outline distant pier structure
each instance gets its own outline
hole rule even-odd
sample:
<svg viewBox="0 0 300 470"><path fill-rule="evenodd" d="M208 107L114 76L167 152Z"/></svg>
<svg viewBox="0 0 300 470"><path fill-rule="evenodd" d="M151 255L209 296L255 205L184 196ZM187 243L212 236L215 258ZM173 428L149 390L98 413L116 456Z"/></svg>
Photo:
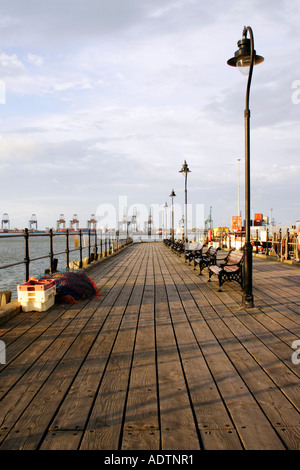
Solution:
<svg viewBox="0 0 300 470"><path fill-rule="evenodd" d="M38 228L37 218L36 214L32 214L31 219L29 221L29 230L37 230Z"/></svg>
<svg viewBox="0 0 300 470"><path fill-rule="evenodd" d="M87 221L87 228L90 229L96 229L97 225L97 221L95 217L95 214L91 214L91 219Z"/></svg>
<svg viewBox="0 0 300 470"><path fill-rule="evenodd" d="M79 221L77 215L78 214L73 214L73 219L70 220L70 229L75 228L75 230L78 230L79 226Z"/></svg>
<svg viewBox="0 0 300 470"><path fill-rule="evenodd" d="M57 231L62 230L60 229L64 230L65 228L65 219L64 214L60 214L59 219L57 221Z"/></svg>
<svg viewBox="0 0 300 470"><path fill-rule="evenodd" d="M10 230L10 222L9 217L7 213L4 213L3 216L1 224L1 228L4 230Z"/></svg>

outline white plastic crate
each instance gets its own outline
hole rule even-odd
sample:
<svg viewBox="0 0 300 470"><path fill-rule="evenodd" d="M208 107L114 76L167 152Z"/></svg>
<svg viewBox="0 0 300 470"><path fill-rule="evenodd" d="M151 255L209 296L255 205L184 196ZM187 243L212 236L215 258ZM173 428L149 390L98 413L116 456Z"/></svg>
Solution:
<svg viewBox="0 0 300 470"><path fill-rule="evenodd" d="M27 312L30 311L47 311L50 307L54 305L55 301L56 290L55 285L45 290L22 290L18 288L18 300L21 304L22 310Z"/></svg>

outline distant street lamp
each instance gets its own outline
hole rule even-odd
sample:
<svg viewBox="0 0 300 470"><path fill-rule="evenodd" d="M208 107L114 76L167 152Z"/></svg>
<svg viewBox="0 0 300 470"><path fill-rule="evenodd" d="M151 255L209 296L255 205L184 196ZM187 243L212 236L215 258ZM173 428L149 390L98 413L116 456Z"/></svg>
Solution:
<svg viewBox="0 0 300 470"><path fill-rule="evenodd" d="M172 189L172 191L170 195L172 202L172 229L171 238L173 242L174 240L174 217L173 200L175 196L176 198L176 195L174 191L174 189Z"/></svg>
<svg viewBox="0 0 300 470"><path fill-rule="evenodd" d="M254 41L252 29L249 27L244 27L242 39L237 44L239 48L235 53L235 56L227 61L228 65L242 68L249 67L246 95L246 105L244 113L245 123L245 212L246 238L244 248L245 257L244 264L243 295L243 306L250 308L254 306L253 300L252 283L252 248L250 236L250 116L249 101L250 87L252 76L253 66L262 62L263 62L264 58L256 54L254 47ZM249 32L250 39L247 38L247 32Z"/></svg>
<svg viewBox="0 0 300 470"><path fill-rule="evenodd" d="M178 171L184 175L185 175L185 207L184 226L184 246L185 254L186 256L186 251L187 231L187 174L191 172L190 171L186 162L186 160L185 160L180 171Z"/></svg>
<svg viewBox="0 0 300 470"><path fill-rule="evenodd" d="M129 232L129 226L131 223L131 221L127 221L127 225L126 240L126 244L128 244Z"/></svg>

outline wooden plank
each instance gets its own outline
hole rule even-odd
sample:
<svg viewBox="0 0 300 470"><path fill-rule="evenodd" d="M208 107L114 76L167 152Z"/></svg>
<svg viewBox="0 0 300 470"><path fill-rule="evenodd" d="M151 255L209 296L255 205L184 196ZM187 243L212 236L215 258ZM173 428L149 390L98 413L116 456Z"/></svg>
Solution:
<svg viewBox="0 0 300 470"><path fill-rule="evenodd" d="M83 309L79 307L73 306L74 311L79 308L82 313L77 322L74 321L68 329L60 336L55 344L57 348L57 358L55 349L49 349L38 364L44 367L42 377L43 379L46 369L46 375L54 369L54 371L48 378L48 379L38 391L34 398L19 420L16 419L16 424L8 434L1 448L36 448L45 429L52 417L53 411L57 409L57 406L71 382L86 353L93 341L96 334L103 322L104 315L93 315L91 323L88 322L89 318L96 312L96 308L100 302L96 300L91 300L88 308ZM40 387L40 382L35 380L33 385L29 377L29 383L34 392L36 382ZM31 427L28 431L27 422L31 422ZM19 411L18 407L12 410L12 413ZM27 377L25 377L26 381L22 387L26 387ZM65 350L68 345L70 345L69 349ZM23 400L19 400L24 406ZM27 397L31 395L27 393Z"/></svg>
<svg viewBox="0 0 300 470"><path fill-rule="evenodd" d="M282 433L282 438L285 442L288 448L294 448L294 444L297 440L297 424L299 424L299 414L292 404L270 379L266 374L265 370L259 368L252 356L245 357L244 350L237 341L234 348L238 351L234 355L228 351L227 352L233 361L246 382L268 416L274 427L278 433ZM228 311L218 309L218 313L224 318L224 322L231 328L243 343L243 338L249 336L250 331L245 328L240 322L234 321L236 318L229 315ZM272 325L274 329L278 332L274 325L259 312L255 309L251 309L252 315L250 316L239 310L233 311L236 317L242 315L254 324L254 319L258 320L269 327ZM269 331L265 330L263 335L262 327L257 327L261 333L261 338L263 343L265 338L269 338L269 345L276 344ZM229 304L227 296L223 294L218 294L220 299L227 305ZM228 331L227 334L227 341L222 341L223 346L226 350L228 342ZM252 335L252 341L260 344L256 335ZM281 431L286 428L287 423L290 423L289 432L283 432ZM241 369L247 365L247 373ZM297 387L295 382L295 395L296 396ZM288 332L283 332L284 338ZM252 367L248 366L249 361ZM275 358L275 363L279 362ZM291 384L289 383L289 389Z"/></svg>
<svg viewBox="0 0 300 470"><path fill-rule="evenodd" d="M221 346L217 336L212 331L208 322L199 321L191 316L190 320L203 354L205 358L224 401L231 415L238 433L243 444L246 449L285 449L276 433L253 397L251 393ZM210 314L210 324L213 319L218 317L216 310L222 308L222 303L218 298L200 278L195 279L195 277L188 268L183 265L179 267L178 262L173 259L169 259L173 266L173 270L176 270L184 283L183 274L189 277L190 288L190 292L195 300L204 319ZM259 436L264 435L263 443Z"/></svg>
<svg viewBox="0 0 300 470"><path fill-rule="evenodd" d="M250 312L241 308L241 290L237 283L225 283L222 293L217 292L217 282L207 283L207 275L200 277L182 260L158 242L131 246L119 255L91 268L89 272L101 290L101 299L89 301L79 306L58 306L46 313L33 312L3 324L0 333L8 342L11 353L9 363L0 368L0 382L3 386L0 422L0 449L74 450L79 449L135 450L256 449L299 449L300 433L299 370L291 361L292 350L289 343L299 335L300 294L292 295L300 280L300 271L275 263L255 262L254 279L259 281L259 290L254 283L258 306Z"/></svg>
<svg viewBox="0 0 300 470"><path fill-rule="evenodd" d="M4 397L8 392L32 366L32 365L47 349L81 311L82 307L74 306L66 310L63 306L60 306L51 312L48 317L44 317L35 328L32 328L20 337L20 341L15 341L8 350L14 349L12 356L16 358L10 360L6 366L1 372L1 384L0 397Z"/></svg>
<svg viewBox="0 0 300 470"><path fill-rule="evenodd" d="M160 447L160 434L158 414L158 403L156 373L155 340L154 315L154 283L152 261L152 253L150 252L148 258L147 268L143 276L147 276L142 280L145 285L141 305L131 373L124 423L121 450L158 450Z"/></svg>
<svg viewBox="0 0 300 470"><path fill-rule="evenodd" d="M169 303L173 301L167 295L165 283L157 268L155 272L155 298L156 320L157 358L158 373L159 397L161 428L161 435L162 449L169 450L179 449L183 450L187 449L192 450L200 449L199 437L190 403L190 399L188 393L185 380L182 369L169 311Z"/></svg>
<svg viewBox="0 0 300 470"><path fill-rule="evenodd" d="M62 451L73 451L79 447L82 436L82 431L76 430L64 431L58 430L60 431L49 431L45 437L42 445L41 450Z"/></svg>
<svg viewBox="0 0 300 470"><path fill-rule="evenodd" d="M1 335L1 339L5 342L7 351L6 365L24 350L54 322L70 308L70 305L66 304L59 304L45 312L23 312L8 322L1 326L0 331ZM120 259L119 267L116 262L105 264L105 275L102 279L100 288L101 292L101 300L105 297L105 293L111 289L118 278L118 276L127 269L124 259ZM16 321L20 317L22 321Z"/></svg>
<svg viewBox="0 0 300 470"><path fill-rule="evenodd" d="M232 421L204 359L191 326L186 316L185 308L200 316L197 306L191 297L185 285L181 283L173 283L174 272L172 277L164 275L167 288L168 295L174 299L173 302L169 302L172 320L188 387L201 436L204 449L208 450L242 449L241 443L238 437ZM180 286L180 296L177 290L177 286ZM161 265L165 265L161 257Z"/></svg>
<svg viewBox="0 0 300 470"><path fill-rule="evenodd" d="M266 373L265 369L259 366L252 354L248 352L250 343L258 343L257 337L249 335L249 332L227 313L225 323L220 319L214 318L212 322L208 321L214 333L219 339L225 351L249 389L262 409L277 433L277 427L283 427L288 423L296 426L299 422L299 412L293 407L291 403ZM287 448L291 448L292 441L284 439Z"/></svg>
<svg viewBox="0 0 300 470"><path fill-rule="evenodd" d="M0 450L13 449L17 450L26 449L32 450L36 449L48 423L64 394L78 368L83 360L95 333L91 331L90 335L84 334L88 321L87 317L93 315L94 309L86 309L84 316L73 322L70 327L62 333L52 347L47 350L29 373L12 392L7 395L7 403L8 411L5 416L4 428L11 428L0 448ZM17 402L13 408L10 404L10 399ZM28 397L35 397L28 403Z"/></svg>
<svg viewBox="0 0 300 470"><path fill-rule="evenodd" d="M47 437L41 446L42 450L55 449L63 445L63 437L65 436L68 440L68 448L78 449L78 436L77 432L83 433L97 393L106 366L124 313L124 308L132 292L134 284L134 273L138 268L135 260L131 260L126 269L119 278L113 289L105 298L102 304L99 308L99 313L105 316L106 320L101 330L98 329L95 341L66 396L49 427Z"/></svg>
<svg viewBox="0 0 300 470"><path fill-rule="evenodd" d="M120 327L104 374L85 430L81 444L80 449L85 450L93 450L118 449L122 426L125 402L126 398L134 344L140 303L143 290L143 284L139 283L134 286L128 302L123 304L122 307L124 313Z"/></svg>
<svg viewBox="0 0 300 470"><path fill-rule="evenodd" d="M7 364L11 361L24 350L46 329L51 325L51 323L56 321L60 315L63 315L65 311L69 309L71 305L65 304L58 304L46 312L23 312L8 322L1 326L0 330L1 338L6 343L7 353ZM105 263L105 269L100 288L101 292L101 300L111 288L120 274L126 270L126 259L121 258L118 265L117 260ZM19 322L22 317L23 321ZM98 279L96 275L94 279Z"/></svg>

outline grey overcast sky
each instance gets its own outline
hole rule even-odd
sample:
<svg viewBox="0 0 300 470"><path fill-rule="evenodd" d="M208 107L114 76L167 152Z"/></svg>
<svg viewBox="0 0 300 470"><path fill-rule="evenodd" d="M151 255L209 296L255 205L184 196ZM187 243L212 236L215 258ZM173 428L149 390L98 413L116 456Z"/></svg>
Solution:
<svg viewBox="0 0 300 470"><path fill-rule="evenodd" d="M169 194L174 187L177 205L184 204L184 180L179 171L185 158L191 170L188 180L188 203L203 205L206 218L211 206L214 226L230 226L231 216L238 215L238 158L240 162L241 209L244 208L244 111L247 78L226 63L236 50L244 25L253 27L256 52L265 58L264 63L254 68L250 98L251 120L251 181L252 211L269 217L271 210L277 224L290 225L300 218L298 192L300 172L300 0L209 0L0 0L0 120L0 167L1 171L0 214L8 212L12 227L26 228L32 213L37 215L39 228L55 226L61 212L68 222L76 212L82 227L101 205L119 206L120 197L127 200L127 207L171 204Z"/></svg>

